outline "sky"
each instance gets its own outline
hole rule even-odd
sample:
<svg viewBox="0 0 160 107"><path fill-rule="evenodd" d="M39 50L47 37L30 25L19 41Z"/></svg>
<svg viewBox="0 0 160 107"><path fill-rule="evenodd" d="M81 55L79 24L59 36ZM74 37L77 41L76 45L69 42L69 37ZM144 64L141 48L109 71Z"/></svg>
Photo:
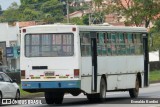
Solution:
<svg viewBox="0 0 160 107"><path fill-rule="evenodd" d="M20 5L20 0L0 0L0 4L2 8L2 10L6 10L13 2L17 2L18 5Z"/></svg>

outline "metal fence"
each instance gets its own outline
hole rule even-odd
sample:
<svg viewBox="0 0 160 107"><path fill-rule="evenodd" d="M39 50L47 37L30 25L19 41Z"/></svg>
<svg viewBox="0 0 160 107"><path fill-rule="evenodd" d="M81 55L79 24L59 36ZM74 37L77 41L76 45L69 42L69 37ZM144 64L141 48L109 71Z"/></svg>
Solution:
<svg viewBox="0 0 160 107"><path fill-rule="evenodd" d="M4 72L12 79L16 79L16 81L19 85L21 81L20 78L21 80L20 76L20 72Z"/></svg>
<svg viewBox="0 0 160 107"><path fill-rule="evenodd" d="M152 62L148 63L150 64L150 71L159 70L160 70L160 61L154 61L156 62Z"/></svg>

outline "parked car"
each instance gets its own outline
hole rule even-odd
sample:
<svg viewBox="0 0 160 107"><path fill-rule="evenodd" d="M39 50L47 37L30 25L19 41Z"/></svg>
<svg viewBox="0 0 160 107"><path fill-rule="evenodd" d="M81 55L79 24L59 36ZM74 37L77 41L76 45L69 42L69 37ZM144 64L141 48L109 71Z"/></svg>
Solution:
<svg viewBox="0 0 160 107"><path fill-rule="evenodd" d="M8 75L2 72L0 72L0 101L1 103L1 99L6 98L20 99L20 91L19 87L16 82L16 81L11 79Z"/></svg>

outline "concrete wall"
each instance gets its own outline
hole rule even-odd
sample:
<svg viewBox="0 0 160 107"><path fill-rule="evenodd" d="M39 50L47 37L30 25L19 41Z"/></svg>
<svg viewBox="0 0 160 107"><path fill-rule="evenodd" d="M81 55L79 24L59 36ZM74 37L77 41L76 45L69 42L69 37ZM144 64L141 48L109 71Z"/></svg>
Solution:
<svg viewBox="0 0 160 107"><path fill-rule="evenodd" d="M17 24L15 24L15 26L8 25L8 23L0 23L0 41L6 41L6 47L9 47L10 45L10 41L17 41L18 40L19 28Z"/></svg>

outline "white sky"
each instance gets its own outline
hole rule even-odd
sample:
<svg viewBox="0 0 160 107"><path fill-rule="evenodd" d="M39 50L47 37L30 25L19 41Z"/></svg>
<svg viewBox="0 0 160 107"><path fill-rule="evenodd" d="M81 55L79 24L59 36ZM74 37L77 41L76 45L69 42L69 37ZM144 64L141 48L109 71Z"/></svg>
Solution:
<svg viewBox="0 0 160 107"><path fill-rule="evenodd" d="M2 8L2 10L5 10L12 4L10 3L17 2L18 6L20 4L20 0L0 0L0 4Z"/></svg>

